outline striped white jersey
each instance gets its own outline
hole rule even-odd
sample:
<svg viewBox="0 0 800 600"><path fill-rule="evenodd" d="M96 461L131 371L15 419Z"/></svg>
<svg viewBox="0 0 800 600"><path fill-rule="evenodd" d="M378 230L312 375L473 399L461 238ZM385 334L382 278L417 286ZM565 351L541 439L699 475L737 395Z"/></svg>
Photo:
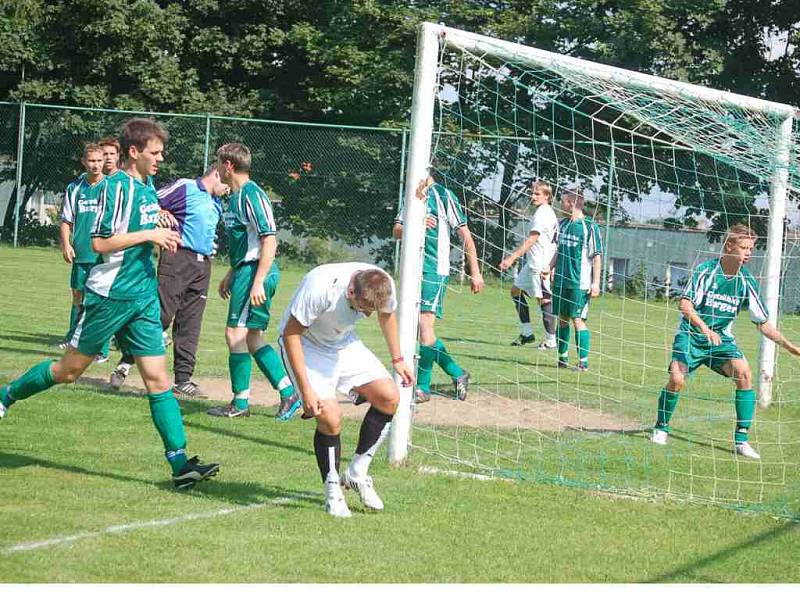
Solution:
<svg viewBox="0 0 800 600"><path fill-rule="evenodd" d="M531 269L537 272L548 271L557 247L556 244L558 236L559 222L554 210L550 204L542 204L536 210L530 223L529 233L539 233L536 243L526 253L527 262Z"/></svg>
<svg viewBox="0 0 800 600"><path fill-rule="evenodd" d="M230 245L230 258L231 266L235 268L246 262L258 261L260 257L260 241L263 236L276 235L276 225L271 202L267 194L254 181L249 181L236 192L230 194L223 216L224 222L229 235Z"/></svg>

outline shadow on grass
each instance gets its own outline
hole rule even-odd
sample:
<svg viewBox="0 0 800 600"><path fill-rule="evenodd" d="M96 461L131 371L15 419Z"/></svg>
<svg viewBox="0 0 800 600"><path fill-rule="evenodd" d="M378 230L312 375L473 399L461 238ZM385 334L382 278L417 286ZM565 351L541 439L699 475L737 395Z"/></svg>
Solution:
<svg viewBox="0 0 800 600"><path fill-rule="evenodd" d="M793 531L800 529L800 522L794 521L788 521L758 534L743 542L734 544L700 559L687 562L646 581L648 583L668 583L678 579L688 579L694 581L709 581L696 572L720 561L725 560L738 553L742 553L755 546L775 539Z"/></svg>
<svg viewBox="0 0 800 600"><path fill-rule="evenodd" d="M194 420L186 424L189 430L195 429L219 435L233 438L249 442L263 446L285 450L312 457L316 456L315 455L310 442L308 447L301 447L294 445L273 441L266 438L249 435L238 431L233 431L220 426L220 427L203 424ZM215 417L207 417L210 419Z"/></svg>
<svg viewBox="0 0 800 600"><path fill-rule="evenodd" d="M121 474L89 469L82 467L19 454L0 452L0 469L15 469L33 466L93 477L100 477L119 482L142 484L166 491L184 495L196 495L218 499L232 504L243 505L266 502L280 498L289 498L318 506L324 504L324 495L312 493L307 490L299 490L273 486L265 486L252 482L238 482L215 479L200 483L193 489L186 491L177 491L169 480L155 481ZM223 464L221 471L225 470Z"/></svg>
<svg viewBox="0 0 800 600"><path fill-rule="evenodd" d="M59 336L50 334L34 333L23 331L13 330L9 330L0 334L0 340L6 340L14 342L44 344L50 346L57 344L64 341L64 336ZM56 348L52 348L55 353L62 353ZM12 336L10 333L17 334Z"/></svg>
<svg viewBox="0 0 800 600"><path fill-rule="evenodd" d="M29 349L14 347L0 346L0 352L6 352L16 354L21 354L50 357L56 359L61 356L61 351L56 349L50 350L45 350Z"/></svg>

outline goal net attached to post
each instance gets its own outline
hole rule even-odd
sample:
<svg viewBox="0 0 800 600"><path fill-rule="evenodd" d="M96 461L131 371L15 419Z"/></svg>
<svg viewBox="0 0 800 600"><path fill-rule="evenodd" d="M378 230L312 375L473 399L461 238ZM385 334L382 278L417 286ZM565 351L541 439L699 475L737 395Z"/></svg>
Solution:
<svg viewBox="0 0 800 600"><path fill-rule="evenodd" d="M795 212L800 186L798 139L793 107L614 68L432 24L423 25L419 38L404 209L404 233L400 272L400 341L405 356L416 355L426 206L413 198L416 185L429 174L457 196L476 244L486 289L476 296L458 277L463 251L458 237L452 236L451 277L436 333L456 361L472 375L467 401L454 401L452 379L434 365L432 401L414 405L411 390L404 390L390 439L389 460L446 470L457 470L635 494L666 495L795 515L800 514L800 403L794 390L800 380L799 363L785 352L778 361L775 345L762 337L743 311L734 327L737 343L749 361L760 404L749 437L763 458L756 462L733 454L734 384L705 367L688 377L671 424L672 430L667 447L650 443L659 393L666 381L672 342L679 320L678 299L695 266L719 256L727 229L735 223L746 223L760 235L749 269L759 283L771 321L778 322L791 340L800 338L800 268ZM542 179L553 186L557 215L563 191L581 191L586 202L585 213L597 223L603 244L601 297L591 300L587 322L591 335L588 372L556 368L557 351L536 349L544 331L536 299L527 298L536 343L512 348L509 343L518 335L518 318L510 296L513 274L499 272L498 265L528 234L531 183ZM570 363L575 365L576 341L570 332Z"/></svg>

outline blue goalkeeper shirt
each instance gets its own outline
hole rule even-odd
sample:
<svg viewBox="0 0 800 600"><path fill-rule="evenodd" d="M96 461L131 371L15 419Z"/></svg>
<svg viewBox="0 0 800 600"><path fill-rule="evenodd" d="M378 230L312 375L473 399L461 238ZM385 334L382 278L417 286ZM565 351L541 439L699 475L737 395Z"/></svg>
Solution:
<svg viewBox="0 0 800 600"><path fill-rule="evenodd" d="M182 246L199 254L210 256L213 252L217 225L222 213L222 208L220 200L208 192L204 187L200 178L196 179L190 179L182 178L170 185L160 189L157 193L160 206L174 215L178 223L178 230L181 235L181 242Z"/></svg>

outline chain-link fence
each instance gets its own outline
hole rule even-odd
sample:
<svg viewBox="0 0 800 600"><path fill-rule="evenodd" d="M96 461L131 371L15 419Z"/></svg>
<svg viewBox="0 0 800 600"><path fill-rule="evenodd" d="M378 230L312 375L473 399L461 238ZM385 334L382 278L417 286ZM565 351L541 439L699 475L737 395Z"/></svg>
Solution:
<svg viewBox="0 0 800 600"><path fill-rule="evenodd" d="M67 183L82 171L79 160L84 143L117 134L123 122L138 115L157 119L170 133L163 164L156 180L157 188L177 178L199 176L213 159L217 147L230 141L248 144L253 154L252 178L267 190L272 199L279 228L280 252L285 256L313 263L361 257L390 267L394 261L395 246L390 235L403 179L405 130L320 125L199 115L142 113L29 104L0 104L0 214L3 218L0 240L22 245L57 243L57 215ZM220 237L220 252L226 251L225 236Z"/></svg>

